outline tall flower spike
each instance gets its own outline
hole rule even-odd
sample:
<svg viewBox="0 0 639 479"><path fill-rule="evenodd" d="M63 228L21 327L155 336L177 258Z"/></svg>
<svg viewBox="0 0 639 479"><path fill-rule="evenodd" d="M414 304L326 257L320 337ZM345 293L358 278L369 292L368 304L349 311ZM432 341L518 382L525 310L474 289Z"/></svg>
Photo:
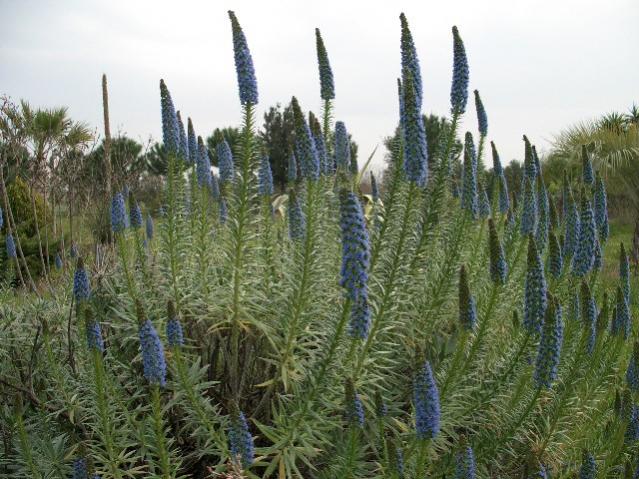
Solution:
<svg viewBox="0 0 639 479"><path fill-rule="evenodd" d="M580 290L581 296L582 325L587 334L587 351L590 355L594 350L596 339L596 333L597 307L593 296L588 285L585 281L582 281Z"/></svg>
<svg viewBox="0 0 639 479"><path fill-rule="evenodd" d="M639 342L635 341L633 348L633 352L630 359L626 373L626 381L630 390L634 393L639 392Z"/></svg>
<svg viewBox="0 0 639 479"><path fill-rule="evenodd" d="M229 443L229 447L233 461L242 465L242 467L247 468L253 463L254 457L254 445L253 438L250 433L246 419L243 412L234 404L231 416L230 427L228 433Z"/></svg>
<svg viewBox="0 0 639 479"><path fill-rule="evenodd" d="M474 90L475 104L477 116L478 126L478 130L481 136L485 137L487 135L488 125L488 121L486 112L478 90Z"/></svg>
<svg viewBox="0 0 639 479"><path fill-rule="evenodd" d="M537 177L541 178L542 177L542 173L541 164L537 153L536 146L532 144L531 149L532 155L535 166Z"/></svg>
<svg viewBox="0 0 639 479"><path fill-rule="evenodd" d="M614 316L611 331L613 335L622 335L626 339L631 335L631 321L629 305L626 301L621 288L617 287L616 306L616 315Z"/></svg>
<svg viewBox="0 0 639 479"><path fill-rule="evenodd" d="M220 196L220 188L218 179L217 175L213 174L211 176L211 181L210 186L211 196L212 196L214 200L219 200Z"/></svg>
<svg viewBox="0 0 639 479"><path fill-rule="evenodd" d="M103 353L105 349L104 342L102 335L100 323L94 318L90 308L84 308L85 327L86 331L87 348L92 351L94 350Z"/></svg>
<svg viewBox="0 0 639 479"><path fill-rule="evenodd" d="M453 114L462 115L465 111L468 97L469 69L464 44L459 34L457 27L452 26L454 55L453 64L453 76L451 90L451 110Z"/></svg>
<svg viewBox="0 0 639 479"><path fill-rule="evenodd" d="M237 76L240 100L242 105L254 105L258 104L258 93L257 84L253 62L244 33L233 11L227 11L231 22L233 41L235 65Z"/></svg>
<svg viewBox="0 0 639 479"><path fill-rule="evenodd" d="M493 171L496 175L501 176L504 174L503 168L500 159L498 152L495 145L493 141L491 141L491 145L493 164Z"/></svg>
<svg viewBox="0 0 639 479"><path fill-rule="evenodd" d="M55 258L55 266L57 270L61 270L63 267L63 263L60 253L56 253Z"/></svg>
<svg viewBox="0 0 639 479"><path fill-rule="evenodd" d="M71 258L74 259L78 257L78 248L76 243L74 242L72 242L69 253Z"/></svg>
<svg viewBox="0 0 639 479"><path fill-rule="evenodd" d="M568 203L566 206L567 211L565 232L563 250L564 257L567 259L572 258L576 251L578 246L581 226L580 222L579 213L575 202L573 198L572 193L569 188L568 193Z"/></svg>
<svg viewBox="0 0 639 479"><path fill-rule="evenodd" d="M597 236L595 236L594 256L593 261L593 268L592 266L593 271L601 271L603 267L603 255L602 251L601 244Z"/></svg>
<svg viewBox="0 0 639 479"><path fill-rule="evenodd" d="M6 249L7 257L11 259L17 259L16 246L12 233L8 233L6 237Z"/></svg>
<svg viewBox="0 0 639 479"><path fill-rule="evenodd" d="M556 279L560 277L562 272L563 266L563 258L561 248L558 241L556 236L552 230L549 234L549 272L552 277Z"/></svg>
<svg viewBox="0 0 639 479"><path fill-rule="evenodd" d="M274 190L273 183L273 178L269 159L267 155L262 155L260 162L258 174L258 191L259 195L263 196L268 197L272 195Z"/></svg>
<svg viewBox="0 0 639 479"><path fill-rule="evenodd" d="M487 192L483 185L479 184L479 214L480 218L485 219L491 216L492 214L490 202Z"/></svg>
<svg viewBox="0 0 639 479"><path fill-rule="evenodd" d="M582 161L582 178L584 183L588 185L594 185L594 175L592 163L586 147L585 145L582 145L581 151Z"/></svg>
<svg viewBox="0 0 639 479"><path fill-rule="evenodd" d="M138 203L135 199L132 193L130 193L129 198L129 216L130 224L133 229L137 229L141 228L143 220L141 209Z"/></svg>
<svg viewBox="0 0 639 479"><path fill-rule="evenodd" d="M293 112L294 120L295 137L297 158L299 165L300 173L303 178L314 181L319 178L320 168L319 159L315 145L315 142L305 117L295 96L294 96L291 103Z"/></svg>
<svg viewBox="0 0 639 479"><path fill-rule="evenodd" d="M534 159L532 147L530 142L526 135L524 135L523 138L525 146L524 167L525 176L529 179L534 182L536 178L538 173Z"/></svg>
<svg viewBox="0 0 639 479"><path fill-rule="evenodd" d="M221 225L225 224L228 218L228 208L226 200L224 197L220 197L219 212L219 220Z"/></svg>
<svg viewBox="0 0 639 479"><path fill-rule="evenodd" d="M413 392L413 399L415 411L415 423L416 435L419 440L432 439L438 435L440 430L440 419L441 419L439 394L433 373L429 362L425 361L423 365L418 371L414 379Z"/></svg>
<svg viewBox="0 0 639 479"><path fill-rule="evenodd" d="M377 181L375 176L373 172L371 170L370 174L371 184L371 193L372 199L374 203L377 203L379 199L379 193Z"/></svg>
<svg viewBox="0 0 639 479"><path fill-rule="evenodd" d="M342 242L342 258L340 286L346 289L346 295L352 302L349 329L349 334L356 338L365 339L368 335L370 324L370 309L368 303L368 271L370 260L370 243L364 215L360 202L354 193L343 189L340 193L340 223Z"/></svg>
<svg viewBox="0 0 639 479"><path fill-rule="evenodd" d="M178 124L179 140L179 150L180 154L184 161L188 161L189 157L189 149L187 137L185 130L184 124L182 120L181 115L178 110L176 114Z"/></svg>
<svg viewBox="0 0 639 479"><path fill-rule="evenodd" d="M301 240L305 237L306 231L306 219L300 203L298 195L292 192L289 198L288 218L289 220L289 237L293 240Z"/></svg>
<svg viewBox="0 0 639 479"><path fill-rule="evenodd" d="M179 134L179 128L176 111L170 94L163 79L161 79L160 82L161 106L163 134L163 143L167 153L175 155L179 153Z"/></svg>
<svg viewBox="0 0 639 479"><path fill-rule="evenodd" d="M73 287L73 294L77 304L87 300L90 298L91 292L90 284L87 272L84 266L84 262L82 258L78 258L74 274Z"/></svg>
<svg viewBox="0 0 639 479"><path fill-rule="evenodd" d="M171 347L182 347L184 343L183 329L173 301L168 301L167 306L168 320L166 326L166 331L168 346Z"/></svg>
<svg viewBox="0 0 639 479"><path fill-rule="evenodd" d="M538 219L538 213L537 204L534 185L534 181L524 177L524 189L523 210L521 219L520 230L522 235L534 234L536 231Z"/></svg>
<svg viewBox="0 0 639 479"><path fill-rule="evenodd" d="M456 468L455 479L476 479L476 466L473 449L468 445L456 454Z"/></svg>
<svg viewBox="0 0 639 479"><path fill-rule="evenodd" d="M361 428L364 424L364 408L355 388L353 381L349 379L345 384L345 400L346 404L345 411L345 420L351 425Z"/></svg>
<svg viewBox="0 0 639 479"><path fill-rule="evenodd" d="M399 127L402 136L405 129L406 120L404 100L404 91L403 87L402 80L398 78L397 81L398 90L399 110Z"/></svg>
<svg viewBox="0 0 639 479"><path fill-rule="evenodd" d="M463 264L460 269L459 278L459 321L463 329L470 331L474 330L477 322L476 302L470 291L466 269L466 268Z"/></svg>
<svg viewBox="0 0 639 479"><path fill-rule="evenodd" d="M462 174L461 208L470 213L473 218L476 218L478 213L478 202L477 183L475 161L473 157L474 155L474 147L472 144L472 135L467 132L464 148L464 156Z"/></svg>
<svg viewBox="0 0 639 479"><path fill-rule="evenodd" d="M333 74L326 49L320 32L319 28L315 28L317 58L319 71L321 99L326 100L331 100L335 98L335 91Z"/></svg>
<svg viewBox="0 0 639 479"><path fill-rule="evenodd" d="M297 179L298 175L297 174L297 161L294 153L291 152L288 159L287 174L287 178L290 183L294 183Z"/></svg>
<svg viewBox="0 0 639 479"><path fill-rule="evenodd" d="M315 145L316 150L320 167L320 175L327 176L332 174L332 158L329 162L329 156L326 147L326 145L319 121L312 112L309 112L309 124Z"/></svg>
<svg viewBox="0 0 639 479"><path fill-rule="evenodd" d="M527 263L527 268L524 293L524 325L529 332L540 332L542 328L542 324L547 305L547 289L542 262L535 243L534 239L531 234L529 237Z"/></svg>
<svg viewBox="0 0 639 479"><path fill-rule="evenodd" d="M551 297L546 310L544 322L535 365L534 378L537 387L550 389L557 377L560 355L563 338L563 321L561 317L559 306L555 299Z"/></svg>
<svg viewBox="0 0 639 479"><path fill-rule="evenodd" d="M82 458L74 460L73 466L72 479L88 479L88 469L86 459Z"/></svg>
<svg viewBox="0 0 639 479"><path fill-rule="evenodd" d="M138 332L143 363L143 372L145 377L150 384L162 387L166 386L166 370L167 370L163 346L156 330L151 321L147 319L140 302L136 302L137 315L139 326Z"/></svg>
<svg viewBox="0 0 639 479"><path fill-rule="evenodd" d="M234 165L234 161L230 146L227 141L224 139L216 145L216 151L218 159L218 165L219 169L220 181L223 185L234 181L235 172Z"/></svg>
<svg viewBox="0 0 639 479"><path fill-rule="evenodd" d="M336 165L339 171L344 172L350 172L350 143L347 131L344 123L340 121L335 122L334 143L334 150Z"/></svg>
<svg viewBox="0 0 639 479"><path fill-rule="evenodd" d="M626 253L625 248L623 243L620 243L619 270L619 276L623 293L624 298L627 303L630 303L630 276L629 259Z"/></svg>
<svg viewBox="0 0 639 479"><path fill-rule="evenodd" d="M495 225L494 221L491 217L488 221L489 229L489 241L490 263L490 275L493 282L497 284L505 284L506 279L508 272L508 266L505 257L504 250Z"/></svg>
<svg viewBox="0 0 639 479"><path fill-rule="evenodd" d="M428 155L425 129L421 112L417 99L414 79L410 71L404 70L404 77L403 88L404 98L405 122L403 130L404 154L404 168L407 180L416 184L417 186L422 187L426 184L428 172Z"/></svg>
<svg viewBox="0 0 639 479"><path fill-rule="evenodd" d="M111 228L114 233L118 233L124 231L126 227L126 210L124 197L121 192L117 192L113 197L111 203Z"/></svg>
<svg viewBox="0 0 639 479"><path fill-rule="evenodd" d="M509 210L510 206L510 202L507 181L505 175L501 174L503 175L499 175L499 209L502 214L505 214Z"/></svg>
<svg viewBox="0 0 639 479"><path fill-rule="evenodd" d="M596 479L597 473L597 468L594 456L590 452L583 450L582 462L579 473L579 479Z"/></svg>
<svg viewBox="0 0 639 479"><path fill-rule="evenodd" d="M597 175L593 203L594 201L594 209L595 219L599 235L600 242L604 242L608 239L609 233L609 228L607 204L607 198L606 189L603 180L600 175Z"/></svg>
<svg viewBox="0 0 639 479"><path fill-rule="evenodd" d="M590 202L587 198L584 190L582 190L581 208L580 215L580 232L576 250L573 258L572 267L572 271L574 275L580 277L586 275L592 268L594 260L595 246L595 227L594 214L592 210Z"/></svg>
<svg viewBox="0 0 639 479"><path fill-rule="evenodd" d="M191 118L188 118L187 122L187 126L188 158L188 163L193 165L197 164L199 152L197 141L197 137L195 132Z"/></svg>
<svg viewBox="0 0 639 479"><path fill-rule="evenodd" d="M404 13L400 13L401 33L401 60L402 72L406 72L410 72L412 76L415 93L415 99L418 110L421 110L423 93L422 79L420 65L417 53L409 26ZM406 83L406 78L404 73L403 78L404 86Z"/></svg>
<svg viewBox="0 0 639 479"><path fill-rule="evenodd" d="M631 404L629 408L630 412L624 438L626 444L631 444L639 440L639 408L636 404Z"/></svg>
<svg viewBox="0 0 639 479"><path fill-rule="evenodd" d="M201 136L198 136L198 158L196 166L197 180L200 188L206 188L210 186L211 182L211 166L207 148Z"/></svg>
<svg viewBox="0 0 639 479"><path fill-rule="evenodd" d="M147 240L152 240L154 235L154 225L153 220L150 214L148 214L146 220L146 232Z"/></svg>
<svg viewBox="0 0 639 479"><path fill-rule="evenodd" d="M550 225L549 210L549 201L545 185L542 177L540 175L537 180L537 201L538 219L536 233L536 240L540 251L544 251L548 238L548 234Z"/></svg>

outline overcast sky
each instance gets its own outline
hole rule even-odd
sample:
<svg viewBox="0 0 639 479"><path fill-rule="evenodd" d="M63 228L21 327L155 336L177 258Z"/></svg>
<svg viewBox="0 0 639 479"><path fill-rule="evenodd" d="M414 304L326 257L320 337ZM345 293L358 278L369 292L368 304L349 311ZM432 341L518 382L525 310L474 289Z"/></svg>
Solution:
<svg viewBox="0 0 639 479"><path fill-rule="evenodd" d="M269 106L297 95L304 110L319 111L320 103L313 28L321 28L336 81L335 119L343 120L360 146L361 156L367 156L392 131L397 120L396 79L400 72L399 12L406 12L422 65L425 113L448 114L452 59L452 25L458 25L466 46L470 67L470 89L479 89L488 113L490 139L495 141L504 160L522 157L524 132L544 151L555 133L572 123L612 110L625 110L639 99L639 0L489 0L483 1L321 0L218 0L196 1L119 0L0 0L0 92L17 100L23 98L38 106L68 106L71 117L102 129L100 75L108 74L112 131L120 131L144 142L150 136L161 138L159 79L165 78L177 108L193 119L197 133L207 135L216 127L240 123L240 114L227 9L235 10L249 42L255 64L260 98L259 115ZM474 108L470 108L462 128L476 131ZM380 166L384 148L379 148L375 162Z"/></svg>

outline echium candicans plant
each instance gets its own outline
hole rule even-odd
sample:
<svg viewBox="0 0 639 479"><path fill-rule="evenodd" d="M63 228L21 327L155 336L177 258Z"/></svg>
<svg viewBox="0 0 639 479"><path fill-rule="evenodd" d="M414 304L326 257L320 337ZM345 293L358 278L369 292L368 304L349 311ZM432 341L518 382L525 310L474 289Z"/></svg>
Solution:
<svg viewBox="0 0 639 479"><path fill-rule="evenodd" d="M74 460L73 464L72 479L88 479L88 468L86 459L83 457Z"/></svg>
<svg viewBox="0 0 639 479"><path fill-rule="evenodd" d="M57 270L61 270L63 267L63 263L60 253L56 253L54 261L55 262L55 266Z"/></svg>
<svg viewBox="0 0 639 479"><path fill-rule="evenodd" d="M196 169L198 185L202 188L206 188L210 187L211 181L211 166L207 148L201 136L199 136L197 142L198 140L198 156L196 165Z"/></svg>
<svg viewBox="0 0 639 479"><path fill-rule="evenodd" d="M523 137L525 149L524 162L524 169L525 177L532 181L533 183L539 173L536 165L533 153L532 146L529 140L525 134Z"/></svg>
<svg viewBox="0 0 639 479"><path fill-rule="evenodd" d="M626 372L626 382L630 390L634 393L639 392L639 342L635 341L632 354L630 358Z"/></svg>
<svg viewBox="0 0 639 479"><path fill-rule="evenodd" d="M378 184L375 176L373 172L371 170L370 174L371 188L371 196L374 203L377 203L379 199L379 193Z"/></svg>
<svg viewBox="0 0 639 479"><path fill-rule="evenodd" d="M580 277L585 275L591 271L594 262L595 244L596 236L594 214L591 207L591 204L586 195L585 190L582 189L581 199L580 220L580 226L579 237L572 263L572 273L576 276Z"/></svg>
<svg viewBox="0 0 639 479"><path fill-rule="evenodd" d="M320 164L315 142L304 114L303 114L297 98L293 97L291 103L293 112L294 120L296 151L297 155L296 158L299 164L299 170L302 177L308 180L315 181L319 178L320 172Z"/></svg>
<svg viewBox="0 0 639 479"><path fill-rule="evenodd" d="M154 224L152 216L148 214L147 213L145 229L146 227L146 236L149 241L153 239L154 233Z"/></svg>
<svg viewBox="0 0 639 479"><path fill-rule="evenodd" d="M589 185L593 185L595 180L593 168L591 159L586 146L582 145L581 151L582 163L582 179L585 184Z"/></svg>
<svg viewBox="0 0 639 479"><path fill-rule="evenodd" d="M166 383L167 368L163 345L157 332L151 320L147 318L139 301L136 306L139 325L138 333L143 365L143 374L149 384L164 387Z"/></svg>
<svg viewBox="0 0 639 479"><path fill-rule="evenodd" d="M493 173L497 176L498 188L498 200L499 210L503 215L510 209L510 201L507 182L498 152L494 143L495 142L491 142L491 146L493 162Z"/></svg>
<svg viewBox="0 0 639 479"><path fill-rule="evenodd" d="M581 466L579 472L579 479L596 479L597 475L597 467L595 459L593 455L584 449L583 453Z"/></svg>
<svg viewBox="0 0 639 479"><path fill-rule="evenodd" d="M319 28L315 28L316 43L316 47L320 84L320 95L323 100L333 100L335 97L335 88L333 74L326 49Z"/></svg>
<svg viewBox="0 0 639 479"><path fill-rule="evenodd" d="M179 149L181 157L183 158L186 163L189 159L189 147L186 133L183 121L182 120L181 115L179 111L177 111L176 114L178 124L179 140Z"/></svg>
<svg viewBox="0 0 639 479"><path fill-rule="evenodd" d="M478 130L481 137L486 137L488 128L488 121L486 112L478 90L474 90L474 94L476 111L478 124Z"/></svg>
<svg viewBox="0 0 639 479"><path fill-rule="evenodd" d="M490 200L489 200L487 192L483 184L479 184L479 218L486 219L492 215L491 208Z"/></svg>
<svg viewBox="0 0 639 479"><path fill-rule="evenodd" d="M538 221L538 211L534 183L534 179L524 177L524 194L522 203L522 211L520 227L520 233L523 235L535 234L536 232Z"/></svg>
<svg viewBox="0 0 639 479"><path fill-rule="evenodd" d="M556 279L560 277L562 272L563 266L563 257L560 245L554 231L550 231L549 236L549 244L548 269L549 273L552 277Z"/></svg>
<svg viewBox="0 0 639 479"><path fill-rule="evenodd" d="M340 277L340 286L346 290L346 296L351 302L351 313L349 327L349 334L355 338L365 339L368 335L370 324L370 311L368 303L368 270L370 263L370 242L363 211L358 198L353 192L343 189L340 193L340 223L342 243L342 259Z"/></svg>
<svg viewBox="0 0 639 479"><path fill-rule="evenodd" d="M548 240L548 234L550 227L549 209L550 209L547 191L542 176L540 175L537 180L537 201L538 217L536 233L536 240L540 251L543 251Z"/></svg>
<svg viewBox="0 0 639 479"><path fill-rule="evenodd" d="M100 323L95 319L90 308L88 307L83 307L85 322L86 334L87 348L91 351L96 351L102 354L105 350L105 346Z"/></svg>
<svg viewBox="0 0 639 479"><path fill-rule="evenodd" d="M298 177L297 172L297 160L295 156L294 152L291 151L288 157L287 172L287 176L288 182L292 184L296 181Z"/></svg>
<svg viewBox="0 0 639 479"><path fill-rule="evenodd" d="M309 125L317 153L320 169L320 175L327 176L332 173L332 159L328 153L324 136L323 137L321 126L318 120L312 112L309 112Z"/></svg>
<svg viewBox="0 0 639 479"><path fill-rule="evenodd" d="M241 105L258 105L258 93L257 82L252 57L243 31L233 11L228 10L228 14L231 22L235 65L240 99Z"/></svg>
<svg viewBox="0 0 639 479"><path fill-rule="evenodd" d="M180 136L178 120L174 105L169 91L163 79L161 79L160 84L161 104L162 122L163 144L168 154L177 155L180 151Z"/></svg>
<svg viewBox="0 0 639 479"><path fill-rule="evenodd" d="M570 189L568 191L568 203L566 206L565 232L563 250L563 254L566 259L572 258L576 251L578 246L581 226L579 214L577 206Z"/></svg>
<svg viewBox="0 0 639 479"><path fill-rule="evenodd" d="M601 243L596 235L595 238L595 242L593 258L593 262L592 271L601 271L603 267L603 255Z"/></svg>
<svg viewBox="0 0 639 479"><path fill-rule="evenodd" d="M451 111L454 117L463 114L466 108L468 97L469 71L468 62L463 41L461 38L457 26L452 26L453 40L453 49L454 53L453 66L453 77L450 96L451 102Z"/></svg>
<svg viewBox="0 0 639 479"><path fill-rule="evenodd" d="M289 228L289 237L293 240L301 240L305 237L306 231L306 220L300 201L299 197L293 190L289 196L288 216Z"/></svg>
<svg viewBox="0 0 639 479"><path fill-rule="evenodd" d="M114 233L119 233L125 230L126 226L126 210L124 197L121 192L116 192L112 199L111 204L111 228Z"/></svg>
<svg viewBox="0 0 639 479"><path fill-rule="evenodd" d="M266 197L270 197L274 192L272 171L271 168L269 158L267 155L262 155L260 161L258 172L258 192L260 196Z"/></svg>
<svg viewBox="0 0 639 479"><path fill-rule="evenodd" d="M419 187L423 187L426 184L428 172L428 155L425 129L419 104L417 101L417 94L414 79L411 72L405 69L404 74L403 90L404 96L405 120L403 127L404 169L407 180Z"/></svg>
<svg viewBox="0 0 639 479"><path fill-rule="evenodd" d="M439 435L441 417L439 391L436 384L434 375L429 361L424 361L417 371L414 379L413 388L413 402L415 413L415 427L416 435L419 440L432 439Z"/></svg>
<svg viewBox="0 0 639 479"><path fill-rule="evenodd" d="M473 295L471 294L468 280L468 276L465 265L462 265L459 273L459 299L458 303L459 313L459 322L462 328L467 331L473 331L476 326L477 320L476 301Z"/></svg>
<svg viewBox="0 0 639 479"><path fill-rule="evenodd" d="M569 203L571 199L571 191L567 172L564 168L563 172L562 185L561 195L562 211L562 221L565 221L568 213L568 209Z"/></svg>
<svg viewBox="0 0 639 479"><path fill-rule="evenodd" d="M350 143L347 130L343 121L338 121L335 123L334 140L334 153L337 170L343 174L350 174L351 153L350 148Z"/></svg>
<svg viewBox="0 0 639 479"><path fill-rule="evenodd" d="M476 466L474 452L471 446L467 445L457 452L456 456L455 479L476 479Z"/></svg>
<svg viewBox="0 0 639 479"><path fill-rule="evenodd" d="M508 265L505 259L504 250L495 225L494 221L491 217L488 221L489 229L489 246L490 272L491 280L497 284L505 284L508 273Z"/></svg>
<svg viewBox="0 0 639 479"><path fill-rule="evenodd" d="M542 328L543 318L548 305L547 298L547 288L542 261L537 248L534 238L530 234L528 242L527 268L524 289L524 326L530 332L540 332Z"/></svg>
<svg viewBox="0 0 639 479"><path fill-rule="evenodd" d="M8 233L6 237L6 249L7 257L11 259L17 259L16 245L12 234Z"/></svg>
<svg viewBox="0 0 639 479"><path fill-rule="evenodd" d="M420 65L415 45L405 14L401 12L400 16L401 30L401 64L403 75L403 83L406 87L406 72L410 73L412 79L415 97L415 101L418 111L421 111L423 91L422 81Z"/></svg>
<svg viewBox="0 0 639 479"><path fill-rule="evenodd" d="M469 212L472 218L476 218L478 214L478 200L477 183L475 161L473 157L474 153L474 148L472 145L472 135L467 132L464 148L464 156L462 174L461 208Z"/></svg>
<svg viewBox="0 0 639 479"><path fill-rule="evenodd" d="M348 379L345 383L345 403L344 416L346 421L349 425L361 428L363 427L365 418L363 405L354 385L353 379Z"/></svg>
<svg viewBox="0 0 639 479"><path fill-rule="evenodd" d="M624 296L622 289L618 285L616 296L616 313L613 317L611 328L611 333L614 335L622 335L626 340L630 335L632 326L629 305Z"/></svg>
<svg viewBox="0 0 639 479"><path fill-rule="evenodd" d="M607 198L606 189L602 177L597 173L593 202L595 218L600 241L604 242L608 239L609 233L609 226L607 206Z"/></svg>
<svg viewBox="0 0 639 479"><path fill-rule="evenodd" d="M254 460L254 443L253 438L249 430L247 421L244 414L235 403L232 405L231 418L228 432L229 448L231 455L233 461L246 469L251 466Z"/></svg>
<svg viewBox="0 0 639 479"><path fill-rule="evenodd" d="M537 355L533 377L537 387L548 389L552 387L552 383L557 379L560 356L563 339L563 320L560 306L552 295L549 299L545 314Z"/></svg>
<svg viewBox="0 0 639 479"><path fill-rule="evenodd" d="M225 138L216 145L216 153L218 158L218 162L220 181L222 185L230 184L234 181L235 173L235 169L233 155L230 147Z"/></svg>
<svg viewBox="0 0 639 479"><path fill-rule="evenodd" d="M73 294L77 304L79 304L89 299L91 295L91 289L88 274L85 268L83 258L78 258L73 280Z"/></svg>
<svg viewBox="0 0 639 479"><path fill-rule="evenodd" d="M197 136L195 132L191 118L188 118L187 123L187 132L188 154L188 163L196 166L198 159L199 155L199 151L197 141Z"/></svg>
<svg viewBox="0 0 639 479"><path fill-rule="evenodd" d="M585 331L587 339L586 348L588 353L591 354L594 350L597 332L596 325L598 312L595 300L588 285L585 281L582 281L580 290L581 308L581 318L583 330Z"/></svg>
<svg viewBox="0 0 639 479"><path fill-rule="evenodd" d="M627 303L630 303L630 272L629 259L626 253L625 248L623 242L620 244L619 267L619 277L624 298Z"/></svg>
<svg viewBox="0 0 639 479"><path fill-rule="evenodd" d="M142 227L143 218L141 210L139 204L131 192L129 195L129 220L131 228L138 229Z"/></svg>
<svg viewBox="0 0 639 479"><path fill-rule="evenodd" d="M184 346L184 335L182 325L174 304L173 301L168 301L167 306L168 320L166 326L166 333L168 346L172 348Z"/></svg>

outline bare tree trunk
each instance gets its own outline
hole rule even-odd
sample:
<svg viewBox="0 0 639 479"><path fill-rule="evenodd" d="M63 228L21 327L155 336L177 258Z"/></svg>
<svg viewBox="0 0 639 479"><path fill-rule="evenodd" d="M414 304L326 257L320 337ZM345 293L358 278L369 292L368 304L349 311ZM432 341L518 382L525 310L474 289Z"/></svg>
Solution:
<svg viewBox="0 0 639 479"><path fill-rule="evenodd" d="M104 143L104 158L106 186L106 200L105 204L109 205L112 195L112 173L110 153L111 141L108 99L108 94L106 74L103 74L102 81L103 108L104 118L104 130L105 134ZM113 238L109 227L108 232L108 242L111 243Z"/></svg>

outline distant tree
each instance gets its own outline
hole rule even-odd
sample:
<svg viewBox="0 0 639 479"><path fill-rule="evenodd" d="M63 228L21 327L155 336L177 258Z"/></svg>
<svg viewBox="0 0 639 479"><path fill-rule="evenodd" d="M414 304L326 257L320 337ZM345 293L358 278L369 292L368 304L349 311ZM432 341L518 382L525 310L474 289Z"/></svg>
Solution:
<svg viewBox="0 0 639 479"><path fill-rule="evenodd" d="M523 176L523 166L521 162L515 159L513 159L510 163L504 166L504 174L506 178L508 186L509 194L513 197L518 197L520 193L522 180Z"/></svg>
<svg viewBox="0 0 639 479"><path fill-rule="evenodd" d="M283 108L279 103L271 107L264 115L264 122L259 134L264 152L268 155L271 163L271 167L273 174L274 184L279 186L282 190L286 186L288 161L290 155L294 144L294 133L293 112L290 104Z"/></svg>
<svg viewBox="0 0 639 479"><path fill-rule="evenodd" d="M213 166L218 166L218 160L217 156L216 145L225 139L228 143L234 156L235 157L239 155L238 149L241 142L241 131L238 127L230 127L216 128L211 135L206 138L205 140L209 153L210 161Z"/></svg>
<svg viewBox="0 0 639 479"><path fill-rule="evenodd" d="M122 188L126 185L130 187L137 185L141 175L146 171L147 165L147 159L142 153L143 149L143 145L128 137L124 136L119 136L113 139L112 137L110 155L113 174L113 187L114 191ZM105 184L104 171L104 141L88 155L86 159L81 177L88 181L95 182L100 185Z"/></svg>

